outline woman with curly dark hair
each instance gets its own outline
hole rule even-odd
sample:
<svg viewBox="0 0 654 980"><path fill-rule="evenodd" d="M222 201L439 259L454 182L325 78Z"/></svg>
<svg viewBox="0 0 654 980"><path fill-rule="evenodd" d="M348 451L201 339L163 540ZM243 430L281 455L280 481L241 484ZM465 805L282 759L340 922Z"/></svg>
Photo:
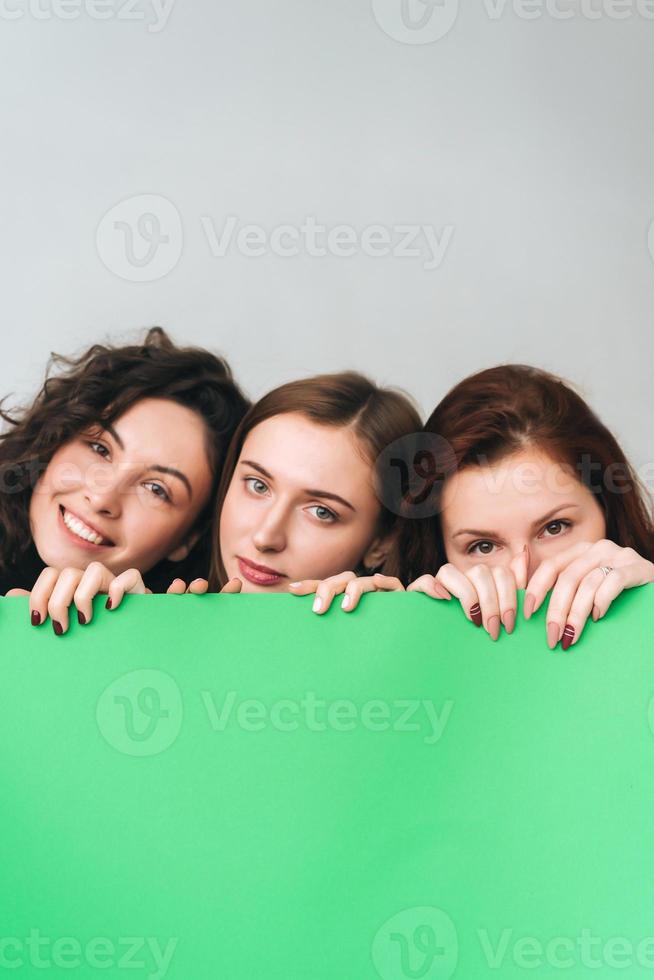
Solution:
<svg viewBox="0 0 654 980"><path fill-rule="evenodd" d="M163 591L177 572L189 579L207 573L209 541L206 534L228 444L248 405L225 360L202 348L177 346L160 327L150 328L142 344L115 346L97 343L76 358L52 354L45 383L30 406L21 411L0 410L6 428L0 435L0 593L19 588L30 590L41 575L54 588L63 570L85 569L95 561L117 574L132 566L140 569L152 591ZM32 609L32 621L37 625L45 616Z"/></svg>

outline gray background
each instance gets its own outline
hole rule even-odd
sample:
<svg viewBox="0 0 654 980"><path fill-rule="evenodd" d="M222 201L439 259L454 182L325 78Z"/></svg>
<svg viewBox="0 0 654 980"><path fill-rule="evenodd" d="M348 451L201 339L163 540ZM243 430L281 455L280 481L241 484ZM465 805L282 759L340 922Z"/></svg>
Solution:
<svg viewBox="0 0 654 980"><path fill-rule="evenodd" d="M501 16L490 16L484 0L465 0L449 33L431 43L406 43L384 31L368 0L176 0L164 29L152 31L155 16L148 0L126 10L123 0L105 0L109 20L95 20L83 5L66 20L50 0L4 0L0 24L3 307L4 321L0 392L26 396L40 380L49 351L74 351L99 338L131 339L142 325L162 324L180 341L201 343L223 352L251 396L294 376L352 366L411 391L427 413L452 383L478 368L503 361L527 361L553 370L574 381L618 435L639 467L651 460L654 266L647 235L654 216L654 21L624 0L625 20L598 0L557 0L573 17L563 20L548 12L528 20L508 2ZM247 255L232 249L223 258L212 256L201 219L211 217L219 234L228 214L269 231L279 224L300 225L309 215L325 225L426 224L454 229L442 266L428 271L421 258ZM103 216L119 202L144 194L162 195L178 209L184 233L180 256L169 273L146 283L117 275L98 232ZM401 0L385 0L388 17L399 17ZM421 0L411 0L411 16L430 13ZM430 24L447 12L436 6ZM600 16L587 15L592 1Z"/></svg>

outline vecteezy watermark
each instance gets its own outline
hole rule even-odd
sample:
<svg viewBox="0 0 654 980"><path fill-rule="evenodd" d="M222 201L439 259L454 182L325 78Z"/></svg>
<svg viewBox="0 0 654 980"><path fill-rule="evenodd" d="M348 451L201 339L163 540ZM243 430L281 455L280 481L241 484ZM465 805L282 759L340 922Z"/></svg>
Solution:
<svg viewBox="0 0 654 980"><path fill-rule="evenodd" d="M167 974L179 940L175 937L167 940L164 946L154 937L120 937L115 939L105 936L94 936L83 942L75 936L61 936L54 938L42 935L40 929L32 928L26 937L0 936L0 970L18 970L29 968L36 970L77 970L84 968L101 971L112 970L135 970L148 971L140 974L152 980L163 980Z"/></svg>
<svg viewBox="0 0 654 980"><path fill-rule="evenodd" d="M96 249L103 263L112 272L121 278L133 282L150 282L162 278L174 269L181 257L183 245L183 231L181 218L176 206L162 195L145 194L129 198L115 205L102 217L96 232Z"/></svg>
<svg viewBox="0 0 654 980"><path fill-rule="evenodd" d="M459 952L457 931L449 915L439 908L426 906L405 909L391 917L379 928L372 942L371 954L374 966L381 980L408 980L413 977L422 980L449 980L457 968Z"/></svg>
<svg viewBox="0 0 654 980"><path fill-rule="evenodd" d="M654 22L654 0L480 0L482 9L491 21L499 21L509 13L522 20L534 21L546 18L558 21L567 21L580 18L591 22L603 19L619 21L635 17ZM459 4L458 0L372 0L372 10L377 23L388 36L402 43L414 45L432 43L444 37L452 30L457 20Z"/></svg>
<svg viewBox="0 0 654 980"><path fill-rule="evenodd" d="M372 0L372 8L374 16L382 30L391 38L406 44L428 44L443 38L455 25L459 10L459 0Z"/></svg>
<svg viewBox="0 0 654 980"><path fill-rule="evenodd" d="M360 704L346 698L329 700L318 698L315 692L309 691L300 699L280 699L268 705L259 699L239 699L236 691L229 691L219 703L210 691L203 690L201 695L212 730L223 733L230 725L247 732L256 733L268 729L283 733L293 733L301 729L311 732L332 732L349 733L361 728L371 732L420 733L424 744L433 746L442 738L454 705L453 700L445 700L439 709L431 700L399 699L390 702L382 699L373 699Z"/></svg>
<svg viewBox="0 0 654 980"><path fill-rule="evenodd" d="M512 962L516 967L530 971L546 968L564 971L582 967L586 970L595 970L603 968L621 970L637 967L654 971L654 935L634 941L625 936L601 937L588 928L582 928L577 934L561 935L545 938L534 935L515 936L512 928L506 928L492 936L488 929L477 929L477 937L486 963L490 970L500 971Z"/></svg>
<svg viewBox="0 0 654 980"><path fill-rule="evenodd" d="M456 456L450 442L433 432L417 432L397 439L383 450L376 460L375 477L377 495L379 499L390 512L405 518L417 519L430 518L441 511L441 490L445 480L457 470Z"/></svg>
<svg viewBox="0 0 654 980"><path fill-rule="evenodd" d="M146 23L148 32L159 33L167 26L175 0L0 0L0 20L15 21L27 18L40 21L62 20L67 21L76 20L84 16L92 20L101 21L113 20L123 22L135 22Z"/></svg>
<svg viewBox="0 0 654 980"><path fill-rule="evenodd" d="M108 744L123 754L140 757L158 754L164 751L174 743L180 731L183 717L183 704L180 690L174 679L163 671L151 669L140 669L120 676L107 687L99 698L96 709L96 718L99 730Z"/></svg>
<svg viewBox="0 0 654 980"><path fill-rule="evenodd" d="M299 224L280 224L269 230L258 224L242 224L234 214L227 217L223 226L219 230L211 217L205 215L200 218L212 256L223 259L229 252L255 258L271 254L283 258L295 257L302 254L316 258L326 257L347 258L360 254L373 258L388 257L414 259L423 259L423 268L427 270L438 269L442 264L454 234L454 226L446 224L440 232L431 224L400 224L391 226L372 224L359 229L347 224L328 226L317 221L316 217L309 215Z"/></svg>

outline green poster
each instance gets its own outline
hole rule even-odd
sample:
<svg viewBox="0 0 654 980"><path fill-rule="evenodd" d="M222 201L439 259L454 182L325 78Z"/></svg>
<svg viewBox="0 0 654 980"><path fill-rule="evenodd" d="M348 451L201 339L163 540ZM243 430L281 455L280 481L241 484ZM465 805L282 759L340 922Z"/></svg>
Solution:
<svg viewBox="0 0 654 980"><path fill-rule="evenodd" d="M473 980L481 978L654 977L654 586L622 595L602 623L591 624L570 652L547 650L544 611L495 644L465 619L457 603L434 602L419 594L366 596L355 614L312 615L311 600L282 596L128 597L120 609L108 613L98 599L94 621L58 639L49 625L32 628L25 599L0 600L0 774L0 972L15 977L118 977L187 980Z"/></svg>

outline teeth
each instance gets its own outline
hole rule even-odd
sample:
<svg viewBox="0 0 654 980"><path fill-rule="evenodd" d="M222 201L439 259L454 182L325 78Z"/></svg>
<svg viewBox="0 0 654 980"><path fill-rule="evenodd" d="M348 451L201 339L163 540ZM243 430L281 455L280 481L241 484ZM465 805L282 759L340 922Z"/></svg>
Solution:
<svg viewBox="0 0 654 980"><path fill-rule="evenodd" d="M66 526L78 536L88 541L99 545L103 542L103 538L92 531L77 519L70 515L68 511L64 510L63 519Z"/></svg>

